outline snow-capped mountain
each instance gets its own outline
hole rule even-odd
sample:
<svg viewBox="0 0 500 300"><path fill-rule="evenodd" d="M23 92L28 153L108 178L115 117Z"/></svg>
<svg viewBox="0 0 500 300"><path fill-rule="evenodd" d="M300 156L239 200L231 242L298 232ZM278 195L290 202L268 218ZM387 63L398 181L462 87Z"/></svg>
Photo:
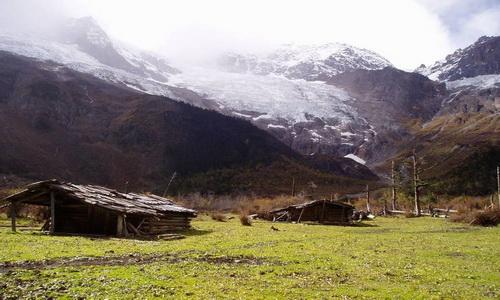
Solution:
<svg viewBox="0 0 500 300"><path fill-rule="evenodd" d="M322 152L333 153L344 155L351 153L362 144L370 141L374 134L371 126L361 117L357 114L356 109L352 107L353 98L344 90L322 82L313 82L300 79L290 79L272 74L266 75L259 75L248 73L234 73L206 68L185 68L182 72L171 77L169 83L176 86L194 91L204 98L214 101L217 105L216 109L225 114L248 120L261 128L270 132L288 145L304 154L310 154Z"/></svg>
<svg viewBox="0 0 500 300"><path fill-rule="evenodd" d="M371 51L354 47L345 44L332 43L320 45L285 45L269 53L260 55L228 53L220 57L216 66L189 68L181 68L183 72L171 77L169 83L191 90L217 103L219 111L250 121L259 127L270 132L292 148L304 154L333 153L342 156L355 153L362 146L373 141L376 134L373 127L364 117L360 116L353 104L357 100L344 90L333 85L323 82L336 75L349 71L364 69L368 70L381 69L392 65L387 60Z"/></svg>
<svg viewBox="0 0 500 300"><path fill-rule="evenodd" d="M467 79L487 75L500 75L500 37L491 37L483 36L473 44L463 49L459 49L447 56L444 60L440 61L429 67L421 66L415 71L429 77L430 79L449 82L463 81L460 83L455 83L450 85L455 86L467 83ZM476 84L482 80L470 80L470 84ZM484 77L484 79L491 81L491 77Z"/></svg>
<svg viewBox="0 0 500 300"><path fill-rule="evenodd" d="M471 45L463 49L459 49L447 56L444 60L436 62L433 66L429 67L421 66L416 71L434 80L444 82L450 94L443 102L440 115L467 112L495 112L500 110L499 102L500 96L500 37L491 37L483 36Z"/></svg>
<svg viewBox="0 0 500 300"><path fill-rule="evenodd" d="M259 54L250 54L228 53L220 58L218 62L220 67L226 71L238 73L251 73L261 75L268 75L270 74L281 75L291 79L320 80L326 80L331 77L338 74L359 69L373 70L391 66L393 65L387 60L373 51L339 43L327 43L329 44L309 45L305 45L287 44L267 53Z"/></svg>
<svg viewBox="0 0 500 300"><path fill-rule="evenodd" d="M120 44L111 40L92 18L83 18L81 19L71 20L61 29L56 38L46 39L30 36L20 36L0 32L0 50L2 50L45 61L50 60L64 65L78 71L92 74L108 81L125 84L135 88L144 86L151 90L159 83L164 83L168 81L168 77L179 72L168 64L166 60L160 56ZM158 95L165 92L160 89L156 88Z"/></svg>
<svg viewBox="0 0 500 300"><path fill-rule="evenodd" d="M227 54L216 63L203 66L173 66L160 56L138 50L113 40L90 17L69 22L53 40L5 35L0 36L0 49L44 61L50 60L75 70L148 94L166 96L175 100L189 103L199 107L215 110L227 115L247 120L270 133L295 150L303 154L333 154L352 158L357 155L364 159L370 159L369 150L376 141L382 139L376 133L387 131L379 126L397 120L398 109L393 109L411 97L415 102L428 98L428 93L417 92L415 97L408 96L389 84L402 75L392 69L389 62L373 52L341 44L331 44L308 46L286 45L264 56L254 56L255 64L251 64L246 60L231 61ZM373 95L395 98L396 105L382 122L377 116L381 109L365 109L369 107L387 107L369 95L352 90L350 80L331 80L338 76L363 71L385 71L374 77L368 74L367 81L382 92ZM413 115L427 114L427 109L421 109ZM410 82L418 79L408 77ZM418 86L409 82L407 86ZM383 80L374 80L380 76ZM381 90L381 86L389 86Z"/></svg>
<svg viewBox="0 0 500 300"><path fill-rule="evenodd" d="M269 62L274 57L276 64L290 64L286 74L291 74L292 60L301 61L295 67L310 63L316 66L311 70L302 72L304 79L280 75L277 69L270 73L248 72L235 73L216 67L188 67L173 68L161 57L131 48L112 40L97 24L91 17L70 21L61 31L57 39L45 40L34 38L21 38L17 36L0 36L0 49L44 61L50 60L81 72L88 73L110 82L123 85L144 93L164 96L205 108L213 109L228 115L248 120L259 127L270 132L286 144L304 154L323 153L335 153L341 155L352 154L362 145L372 140L375 134L372 127L364 118L359 116L352 104L355 99L343 90L330 84L308 81L320 75L312 70L320 70L329 76L355 67L356 55L347 56L350 51L345 45L331 44L320 47L293 47L286 51L282 49L267 58ZM357 66L379 68L389 64L384 59L375 57L368 51L353 48L352 53L364 53L364 58ZM341 67L341 61L345 61L345 66Z"/></svg>
<svg viewBox="0 0 500 300"><path fill-rule="evenodd" d="M153 54L126 46L111 40L104 30L100 27L94 19L90 17L75 19L70 20L62 29L60 33L60 39L63 43L77 45L81 51L96 59L100 63L110 67L122 70L147 78L163 82L167 82L169 74L174 74L178 72L174 67L169 66L165 59Z"/></svg>

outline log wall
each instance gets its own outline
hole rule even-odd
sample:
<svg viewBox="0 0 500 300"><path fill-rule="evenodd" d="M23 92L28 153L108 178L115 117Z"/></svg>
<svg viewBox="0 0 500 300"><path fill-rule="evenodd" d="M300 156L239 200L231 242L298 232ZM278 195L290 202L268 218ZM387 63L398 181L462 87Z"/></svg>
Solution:
<svg viewBox="0 0 500 300"><path fill-rule="evenodd" d="M191 218L185 214L179 213L169 213L171 214L164 215L158 218L146 218L138 230L146 234L154 235L166 233L173 231L178 231L185 230L191 228Z"/></svg>

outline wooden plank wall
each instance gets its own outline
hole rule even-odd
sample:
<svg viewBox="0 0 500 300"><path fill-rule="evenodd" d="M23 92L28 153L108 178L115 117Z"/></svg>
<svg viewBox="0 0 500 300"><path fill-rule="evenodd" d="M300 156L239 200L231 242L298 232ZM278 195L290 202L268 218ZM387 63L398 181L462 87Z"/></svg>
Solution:
<svg viewBox="0 0 500 300"><path fill-rule="evenodd" d="M140 230L148 234L160 234L165 233L171 231L177 231L189 229L191 226L190 224L191 218L184 214L178 213L170 213L159 218L147 218L141 226Z"/></svg>

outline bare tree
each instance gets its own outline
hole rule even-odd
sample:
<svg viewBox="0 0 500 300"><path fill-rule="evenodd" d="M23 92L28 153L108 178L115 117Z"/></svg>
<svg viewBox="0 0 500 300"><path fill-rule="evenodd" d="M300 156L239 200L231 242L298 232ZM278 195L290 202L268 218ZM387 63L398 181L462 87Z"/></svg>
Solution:
<svg viewBox="0 0 500 300"><path fill-rule="evenodd" d="M164 197L166 197L167 193L172 182L175 178L177 176L177 172L175 170L171 177L162 195Z"/></svg>
<svg viewBox="0 0 500 300"><path fill-rule="evenodd" d="M366 185L366 202L367 212L369 213L371 212L370 199L370 194L369 185Z"/></svg>
<svg viewBox="0 0 500 300"><path fill-rule="evenodd" d="M392 210L396 210L396 189L395 172L395 164L393 160L392 163L391 175L392 187Z"/></svg>
<svg viewBox="0 0 500 300"><path fill-rule="evenodd" d="M421 186L422 187L426 185L420 178L420 174L421 172L419 160L416 155L416 151L414 148L412 157L413 163L413 179L414 195L415 209L415 213L416 217L421 215L420 193Z"/></svg>
<svg viewBox="0 0 500 300"><path fill-rule="evenodd" d="M497 166L497 188L498 204L499 209L500 207L500 166Z"/></svg>

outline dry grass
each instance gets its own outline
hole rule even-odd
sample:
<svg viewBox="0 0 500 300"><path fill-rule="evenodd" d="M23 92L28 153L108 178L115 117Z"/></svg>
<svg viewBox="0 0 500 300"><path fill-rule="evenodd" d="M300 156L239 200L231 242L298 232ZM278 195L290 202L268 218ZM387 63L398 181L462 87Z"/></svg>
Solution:
<svg viewBox="0 0 500 300"><path fill-rule="evenodd" d="M406 219L407 218L414 218L418 216L412 211L406 211L404 215Z"/></svg>
<svg viewBox="0 0 500 300"><path fill-rule="evenodd" d="M284 195L273 197L258 197L254 195L224 195L220 196L212 195L202 195L198 193L185 195L176 197L175 201L187 207L193 208L199 211L212 212L225 212L238 214L242 211L246 211L250 214L257 213L263 213L272 209L284 207L291 205L308 201L306 197L301 196L293 197Z"/></svg>
<svg viewBox="0 0 500 300"><path fill-rule="evenodd" d="M210 215L212 220L214 220L220 222L226 222L227 220L226 216L222 214L218 213L215 212Z"/></svg>

